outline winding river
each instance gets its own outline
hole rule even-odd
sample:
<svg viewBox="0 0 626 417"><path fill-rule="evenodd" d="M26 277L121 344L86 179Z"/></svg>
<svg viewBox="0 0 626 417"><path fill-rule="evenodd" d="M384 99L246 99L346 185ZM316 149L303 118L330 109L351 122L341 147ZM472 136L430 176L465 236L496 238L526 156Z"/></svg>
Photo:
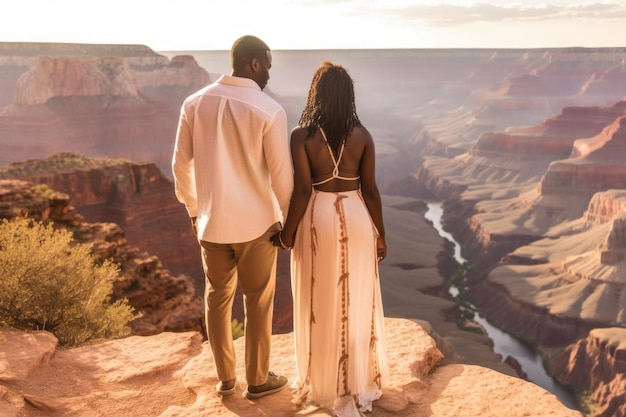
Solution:
<svg viewBox="0 0 626 417"><path fill-rule="evenodd" d="M527 375L529 380L557 396L564 405L572 409L580 410L572 392L552 378L543 367L541 354L536 350L507 333L495 327L477 312L477 309L466 300L459 300L460 290L456 287L450 287L450 294L458 300L460 308L470 310L474 312L473 320L482 326L493 341L494 345L493 350L504 359L508 356L515 358L520 364L522 369ZM438 232L440 236L454 244L454 258L461 266L468 261L462 257L461 248L452 235L443 229L441 221L443 213L442 202L427 202L428 209L424 217L430 221Z"/></svg>

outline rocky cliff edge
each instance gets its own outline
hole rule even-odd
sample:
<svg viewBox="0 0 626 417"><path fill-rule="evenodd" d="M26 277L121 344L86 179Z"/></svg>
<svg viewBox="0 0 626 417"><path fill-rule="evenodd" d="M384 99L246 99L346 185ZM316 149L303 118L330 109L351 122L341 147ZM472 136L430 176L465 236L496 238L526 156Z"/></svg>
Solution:
<svg viewBox="0 0 626 417"><path fill-rule="evenodd" d="M291 402L290 389L256 401L247 400L242 394L245 389L243 364L240 358L237 374L239 378L235 395L221 399L215 392L216 379L211 351L198 332L166 333L150 336L133 336L123 339L97 342L72 349L59 349L53 335L46 332L23 332L4 328L0 332L0 415L7 417L72 416L244 416L270 415L276 417L297 415L329 416L324 410L299 410ZM415 321L386 318L387 352L390 365L390 384L368 415L372 417L404 416L507 417L524 416L582 416L579 412L568 409L553 395L536 385L486 368L460 364L437 366L443 357L432 338ZM273 370L294 380L293 334L273 335L271 364ZM242 338L235 341L237 358L244 357L244 344Z"/></svg>

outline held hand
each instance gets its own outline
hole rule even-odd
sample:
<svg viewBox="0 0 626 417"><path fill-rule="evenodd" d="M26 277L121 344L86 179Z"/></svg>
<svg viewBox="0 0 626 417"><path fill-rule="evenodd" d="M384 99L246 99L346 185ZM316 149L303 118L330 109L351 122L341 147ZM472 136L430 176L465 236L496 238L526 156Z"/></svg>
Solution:
<svg viewBox="0 0 626 417"><path fill-rule="evenodd" d="M197 236L197 228L196 223L197 217L192 217L190 218L193 230L195 236Z"/></svg>
<svg viewBox="0 0 626 417"><path fill-rule="evenodd" d="M377 250L377 259L379 262L383 260L386 256L387 252L387 248L386 243L384 238L378 237L377 240L376 244Z"/></svg>
<svg viewBox="0 0 626 417"><path fill-rule="evenodd" d="M270 238L270 240L274 246L276 246L280 247L285 250L291 250L293 246L292 242L286 243L281 231Z"/></svg>

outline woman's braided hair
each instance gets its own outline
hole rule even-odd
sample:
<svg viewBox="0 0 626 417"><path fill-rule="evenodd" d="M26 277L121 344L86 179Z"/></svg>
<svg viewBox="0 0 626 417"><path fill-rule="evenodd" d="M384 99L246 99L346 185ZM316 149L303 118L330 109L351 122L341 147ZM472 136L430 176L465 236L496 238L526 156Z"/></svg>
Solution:
<svg viewBox="0 0 626 417"><path fill-rule="evenodd" d="M299 121L300 127L307 128L309 137L313 136L319 126L323 129L331 148L337 157L342 143L356 126L362 126L356 111L353 80L345 69L339 65L335 65L328 61L324 61L316 71L313 77L306 104Z"/></svg>

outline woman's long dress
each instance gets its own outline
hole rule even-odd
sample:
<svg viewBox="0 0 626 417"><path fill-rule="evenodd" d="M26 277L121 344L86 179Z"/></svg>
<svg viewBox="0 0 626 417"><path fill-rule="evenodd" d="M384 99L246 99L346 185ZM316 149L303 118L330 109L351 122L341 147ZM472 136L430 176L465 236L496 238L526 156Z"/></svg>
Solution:
<svg viewBox="0 0 626 417"><path fill-rule="evenodd" d="M377 232L359 190L344 192L325 192L314 190L303 218L298 229L291 259L292 285L294 300L294 325L297 377L294 383L296 404L308 401L333 411L337 416L360 416L359 411L371 411L372 402L380 397L388 376L384 337L384 320L378 270L376 244Z"/></svg>

